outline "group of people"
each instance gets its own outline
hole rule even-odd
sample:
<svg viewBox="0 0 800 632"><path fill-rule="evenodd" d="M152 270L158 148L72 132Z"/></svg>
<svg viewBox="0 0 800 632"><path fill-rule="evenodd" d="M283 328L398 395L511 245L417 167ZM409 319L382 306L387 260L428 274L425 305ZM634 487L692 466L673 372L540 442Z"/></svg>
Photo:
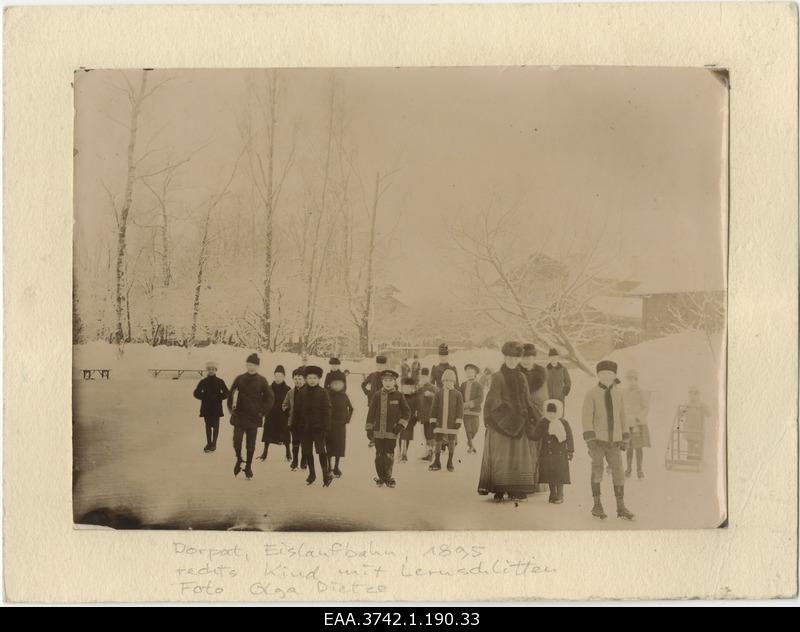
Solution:
<svg viewBox="0 0 800 632"><path fill-rule="evenodd" d="M346 429L354 410L346 391L346 374L339 369L340 363L335 357L330 360L331 368L322 384L323 368L316 366L303 366L293 370L291 387L286 383L284 366L279 365L275 368L272 385L259 373L260 359L254 352L246 359L246 372L236 377L229 390L216 374L218 366L213 361L206 364L207 375L195 387L194 397L201 400L200 416L204 418L206 429L205 452L215 452L220 420L223 414L222 402L226 401L233 432L233 445L236 458L233 472L236 477L243 471L248 481L255 476L252 469L259 429L263 426L262 441L264 445L260 460L267 461L270 444L282 445L292 470L308 470L307 484L313 484L317 479L314 452L318 457L323 485L328 487L335 477L341 477L340 460L345 455Z"/></svg>
<svg viewBox="0 0 800 632"><path fill-rule="evenodd" d="M572 388L572 379L557 350L550 349L545 363L540 365L535 344L510 341L501 346L503 360L499 371L482 370L472 362L463 367L466 379L460 383L458 369L450 363L447 344L438 348L439 362L429 369L421 367L418 358L403 361L400 373L389 367L387 356L377 355L375 368L360 384L368 403L365 428L370 447L375 449L375 483L380 487L395 488L394 461L406 462L416 426L422 426L426 448L423 458L431 471L455 471L454 459L462 426L467 439L467 453L477 453L474 443L483 417L486 432L477 493L493 496L496 501L524 499L548 484L550 504L564 503L564 486L571 483L569 465L575 453L576 438L565 414L565 401ZM272 384L259 374L260 358L252 353L246 360L247 371L235 379L229 390L217 374L214 362L207 365L208 374L198 384L193 395L202 401L200 413L206 424L206 453L215 451L223 402L227 401L236 458L234 476L242 472L251 480L258 431L263 425L261 461L267 459L270 444L283 445L291 470L308 469L307 484L316 482L315 455L319 463L324 487L342 475L341 459L345 454L347 427L354 412L347 390L348 373L341 370L340 361L333 357L323 383L321 366L302 366L292 372L292 385L286 384L284 367L276 367ZM637 478L644 478L643 450L651 445L647 422L649 395L639 387L637 371L629 369L622 388L617 363L606 359L596 364L597 383L585 394L581 411L582 436L591 459L592 516L607 519L601 500L601 485L606 466L611 476L618 517L631 521L634 516L624 503L625 478L631 477L635 458Z"/></svg>

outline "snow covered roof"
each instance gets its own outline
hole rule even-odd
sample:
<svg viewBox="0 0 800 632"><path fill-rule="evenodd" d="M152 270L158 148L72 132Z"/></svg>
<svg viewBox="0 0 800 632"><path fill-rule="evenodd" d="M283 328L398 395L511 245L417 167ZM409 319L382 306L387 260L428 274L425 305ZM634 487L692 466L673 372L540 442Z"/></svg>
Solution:
<svg viewBox="0 0 800 632"><path fill-rule="evenodd" d="M589 304L594 308L605 314L621 317L632 318L642 318L642 301L640 297L606 296L597 296L591 300Z"/></svg>

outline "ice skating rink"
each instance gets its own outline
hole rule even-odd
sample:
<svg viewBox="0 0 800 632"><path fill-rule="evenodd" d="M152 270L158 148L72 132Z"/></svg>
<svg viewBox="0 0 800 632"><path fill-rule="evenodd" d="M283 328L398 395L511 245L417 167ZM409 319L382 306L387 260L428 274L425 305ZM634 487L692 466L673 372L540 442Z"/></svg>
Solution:
<svg viewBox="0 0 800 632"><path fill-rule="evenodd" d="M649 423L654 447L645 451L645 480L628 479L626 486L626 504L636 515L635 523L617 520L610 475L603 482L603 501L609 518L603 522L590 516L589 457L581 436L579 406L592 378L576 375L575 388L567 400L566 415L576 434L576 453L571 465L572 485L566 486L564 505L549 505L547 491L530 496L526 502L497 502L476 492L482 455L482 429L477 439L478 454L466 454L466 437L460 434L455 471L428 472L421 427L417 428L407 463L395 462L396 489L378 488L373 481L375 463L363 429L367 403L354 378L348 388L356 410L348 430L347 454L340 465L344 475L323 489L320 476L314 485L306 486L304 470L290 471L282 446L272 445L267 462L254 461L254 480L233 476L232 428L227 417L222 419L217 452L204 454L205 436L196 401L191 396L197 378L185 374L179 381L163 375L156 379L143 370L113 372L111 381L74 379L74 521L123 528L219 530L232 529L298 531L433 530L553 530L713 528L724 521L724 479L718 469L721 435L712 428L707 433L704 470L700 473L668 471L663 463L678 394L687 380L678 371L687 356L664 351L643 385L656 388ZM618 353L624 371L626 359L637 347ZM229 385L234 375L221 371L221 375ZM720 424L715 407L710 425ZM637 364L641 374L647 374L640 360ZM669 346L668 341L658 341L657 347ZM256 456L262 449L260 432Z"/></svg>

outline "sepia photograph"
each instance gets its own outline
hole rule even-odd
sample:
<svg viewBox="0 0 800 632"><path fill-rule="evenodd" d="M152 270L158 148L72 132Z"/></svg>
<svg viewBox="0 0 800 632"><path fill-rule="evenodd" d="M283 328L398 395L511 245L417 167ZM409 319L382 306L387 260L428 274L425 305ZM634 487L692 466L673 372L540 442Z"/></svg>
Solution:
<svg viewBox="0 0 800 632"><path fill-rule="evenodd" d="M727 72L716 68L608 66L432 67L209 69L79 69L74 74L74 209L72 316L72 507L74 528L327 532L718 529L727 526L726 428L729 81Z"/></svg>

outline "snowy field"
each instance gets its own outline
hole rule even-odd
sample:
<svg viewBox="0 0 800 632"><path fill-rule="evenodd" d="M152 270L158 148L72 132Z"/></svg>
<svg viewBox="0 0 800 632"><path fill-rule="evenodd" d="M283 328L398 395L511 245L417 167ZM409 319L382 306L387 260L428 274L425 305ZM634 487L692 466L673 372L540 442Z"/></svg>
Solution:
<svg viewBox="0 0 800 632"><path fill-rule="evenodd" d="M219 375L229 384L243 369L247 350L220 346L194 350L128 345L122 358L111 344L93 343L74 347L74 514L76 522L127 528L226 529L329 531L396 530L485 530L714 528L724 521L724 401L719 383L724 373L719 364L721 340L715 340L714 353L702 334L680 334L620 351L610 356L620 364L621 377L627 368L638 368L642 387L653 392L649 423L654 447L645 451L645 480L628 479L625 502L638 518L631 523L616 519L610 475L603 482L604 504L610 519L602 522L590 516L589 457L581 437L580 408L583 396L594 380L573 369L574 388L566 403L566 415L576 435L576 453L571 465L572 485L566 486L564 505L549 505L546 492L533 495L527 501L498 503L476 493L483 445L479 432L476 455L466 454L466 436L460 435L455 472L429 472L424 461L424 440L419 426L406 463L395 463L396 489L377 488L373 482L374 465L363 428L367 402L359 387L362 372L371 370L373 362L342 363L352 374L347 387L356 410L348 430L347 455L342 461L343 476L327 488L305 485L305 471L290 472L282 446L271 445L268 461L254 463L254 480L233 476L232 428L226 415L222 420L217 452L204 454L204 423L198 416L199 402L191 396L198 375L185 374L179 381L163 374L154 379L147 368L202 368L207 358L219 361ZM677 404L685 402L689 385L698 385L712 411L707 431L702 473L668 471L663 461ZM451 362L460 368L468 361L497 370L501 359L495 349L453 352ZM283 364L289 374L301 361L293 354L262 354L261 372L271 380L275 364ZM82 380L82 368L111 368L111 380ZM327 367L326 360L310 357L309 363ZM422 366L433 366L436 357L425 358Z"/></svg>

